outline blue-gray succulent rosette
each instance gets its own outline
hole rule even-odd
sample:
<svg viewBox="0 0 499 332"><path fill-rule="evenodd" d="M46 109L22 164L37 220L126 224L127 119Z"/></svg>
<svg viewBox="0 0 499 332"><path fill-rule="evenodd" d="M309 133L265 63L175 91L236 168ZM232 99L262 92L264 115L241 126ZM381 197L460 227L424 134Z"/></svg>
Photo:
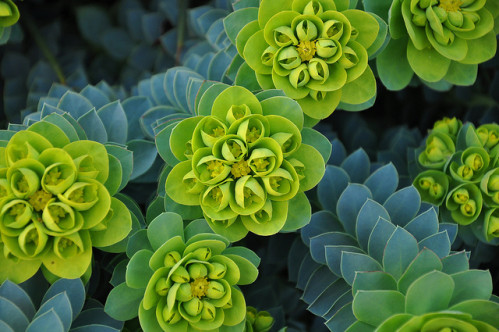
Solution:
<svg viewBox="0 0 499 332"><path fill-rule="evenodd" d="M294 230L308 223L311 211L310 204L303 192L312 188L320 181L325 170L324 165L330 152L330 144L324 136L309 128L303 128L303 113L298 103L274 90L256 96L245 88L218 84L210 87L199 99L196 109L197 116L172 124L156 137L156 143L161 156L172 154L174 158L167 158L173 167L166 180L166 195L179 204L189 206L199 206L212 229L233 241L241 239L250 231L259 235L271 235L283 230Z"/></svg>

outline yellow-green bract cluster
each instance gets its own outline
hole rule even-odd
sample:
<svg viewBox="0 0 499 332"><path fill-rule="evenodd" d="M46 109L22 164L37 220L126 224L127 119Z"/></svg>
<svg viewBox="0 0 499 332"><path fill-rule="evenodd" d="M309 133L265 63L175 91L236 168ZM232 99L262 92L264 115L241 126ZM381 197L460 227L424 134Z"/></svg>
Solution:
<svg viewBox="0 0 499 332"><path fill-rule="evenodd" d="M298 101L306 115L316 120L328 117L336 108L340 102L352 105L364 104L376 95L376 83L372 72L368 65L368 58L383 44L378 35L380 28L377 20L373 15L363 11L352 9L347 9L343 2L337 4L332 0L262 0L258 10L258 19L245 25L237 35L236 43L239 53L250 67L255 71L258 82L263 89L281 88L286 95ZM231 28L230 19L226 25L226 30Z"/></svg>
<svg viewBox="0 0 499 332"><path fill-rule="evenodd" d="M53 124L42 121L14 134L4 146L0 148L0 266L0 281L7 279L19 283L33 276L40 267L48 277L77 278L91 271L92 246L105 247L116 243L126 237L131 228L131 216L124 204L110 195L107 187L110 181L108 152L102 144L91 141L70 141L63 131Z"/></svg>
<svg viewBox="0 0 499 332"><path fill-rule="evenodd" d="M249 91L240 87L229 87L217 95L208 110L197 110L201 114L208 114L183 120L173 129L169 142L157 141L157 145L169 144L173 153L180 161L169 174L166 183L166 193L179 204L201 206L205 217L214 231L223 235L233 241L243 238L249 231L261 235L272 235L284 228L288 219L290 201L301 208L296 213L306 224L309 220L310 204L303 193L316 185L324 173L324 158L312 145L303 144L301 132L303 121L303 115L298 104L287 97L270 98L261 102Z"/></svg>
<svg viewBox="0 0 499 332"><path fill-rule="evenodd" d="M499 126L495 124L486 124L476 128L470 124L462 125L461 120L445 118L436 122L426 141L426 145L419 155L418 160L420 165L425 169L416 177L414 184L424 200L437 205L441 205L441 212L444 217L452 220L461 225L468 225L476 222L482 225L474 225L475 230L482 234L479 238L489 241L499 236L499 173L499 166L497 161L499 154Z"/></svg>

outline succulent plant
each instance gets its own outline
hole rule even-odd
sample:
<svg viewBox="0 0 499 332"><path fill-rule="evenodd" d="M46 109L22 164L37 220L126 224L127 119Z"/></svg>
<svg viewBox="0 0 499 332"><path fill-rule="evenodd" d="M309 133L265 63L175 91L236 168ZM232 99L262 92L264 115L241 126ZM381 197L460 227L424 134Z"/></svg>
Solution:
<svg viewBox="0 0 499 332"><path fill-rule="evenodd" d="M131 319L138 314L143 331L222 331L243 330L246 323L246 305L243 295L236 285L252 284L258 274L257 266L260 260L251 250L243 247L228 247L229 241L222 236L212 233L204 220L195 220L184 228L182 218L175 213L167 212L155 218L147 228L147 238L143 240L147 243L148 249L143 246L137 248L127 265L125 281L112 290L106 302L106 312L116 319L125 320Z"/></svg>
<svg viewBox="0 0 499 332"><path fill-rule="evenodd" d="M7 280L0 285L0 304L2 308L0 312L0 328L4 331L28 332L41 331L65 332L70 331L120 331L124 322L116 321L104 313L102 304L95 300L85 302L85 290L81 279L59 279L47 289L46 283L36 276L19 285Z"/></svg>
<svg viewBox="0 0 499 332"><path fill-rule="evenodd" d="M131 216L125 204L113 196L125 185L127 177L123 177L121 158L125 150L118 147L105 146L97 142L79 139L77 128L66 117L56 114L52 114L25 129L17 132L9 131L2 131L1 164L0 234L2 247L0 281L8 279L17 283L24 281L34 275L40 267L47 277L77 278L87 273L91 273L92 247L98 247L104 250L113 250L111 246L124 239L131 230Z"/></svg>
<svg viewBox="0 0 499 332"><path fill-rule="evenodd" d="M496 35L498 31L494 22L499 15L499 8L495 1L463 0L431 0L427 1L407 0L364 0L365 10L372 10L383 18L388 19L391 39L386 48L377 58L377 67L379 76L384 85L393 90L399 90L405 88L410 82L414 74L426 82L434 83L442 81L457 85L471 85L476 81L478 64L482 63L494 57L497 47Z"/></svg>
<svg viewBox="0 0 499 332"><path fill-rule="evenodd" d="M496 184L499 173L497 161L499 149L499 126L495 124L484 124L476 128L470 123L462 124L460 120L445 118L436 122L429 134L425 146L414 151L413 159L418 159L413 168L414 184L425 201L440 207L441 218L447 222L454 222L460 225L460 234L465 232L475 238L487 243L499 244L499 225L496 210L499 206L499 189Z"/></svg>
<svg viewBox="0 0 499 332"><path fill-rule="evenodd" d="M261 235L271 235L283 230L295 230L308 222L310 214L310 205L303 192L312 188L318 183L324 171L324 160L328 159L330 148L329 142L320 134L311 129L303 130L303 114L299 105L289 98L267 92L256 96L244 88L236 86L228 87L222 84L215 84L210 87L197 99L196 116L168 126L156 136L156 142L160 155L173 167L166 180L166 193L177 203L188 206L200 206L206 219L214 231L225 236L232 241L241 240L249 231Z"/></svg>
<svg viewBox="0 0 499 332"><path fill-rule="evenodd" d="M268 312L264 311L258 311L257 309L248 306L247 308L245 332L268 332L272 327L274 323L274 319Z"/></svg>
<svg viewBox="0 0 499 332"><path fill-rule="evenodd" d="M359 110L372 106L376 93L376 86L374 76L368 64L368 60L383 44L386 34L386 24L378 16L356 9L348 9L351 1L317 0L302 0L286 1L262 0L258 8L249 7L238 10L228 16L224 22L227 34L248 66L255 72L258 83L264 89L281 88L287 96L298 101L306 115L312 119L311 124L327 117L338 107Z"/></svg>
<svg viewBox="0 0 499 332"><path fill-rule="evenodd" d="M441 259L428 249L424 249L415 257L399 279L382 272L358 272L352 285L354 294L352 310L357 321L344 330L348 332L359 331L450 331L454 330L465 331L497 331L499 324L497 318L499 314L499 303L492 293L492 279L489 271L477 270L468 270L466 258L457 254ZM380 306L373 306L377 302Z"/></svg>
<svg viewBox="0 0 499 332"><path fill-rule="evenodd" d="M398 280L415 257L423 250L432 251L433 255L443 258L448 256L457 231L456 225L439 223L435 209L429 205L421 205L421 200L415 187L407 187L396 191L398 184L398 174L392 163L371 171L368 157L361 149L346 158L340 167L328 165L323 179L319 184L317 190L319 201L325 210L314 213L311 222L301 230L302 241L310 249L301 254L301 264L296 258L290 259L290 269L296 275L297 287L304 290L303 300L309 304L309 311L324 318L326 326L333 331L342 331L341 324L352 323L351 307L354 293L352 287L360 271L376 271L389 274ZM290 252L290 257L295 257L303 244L297 244Z"/></svg>

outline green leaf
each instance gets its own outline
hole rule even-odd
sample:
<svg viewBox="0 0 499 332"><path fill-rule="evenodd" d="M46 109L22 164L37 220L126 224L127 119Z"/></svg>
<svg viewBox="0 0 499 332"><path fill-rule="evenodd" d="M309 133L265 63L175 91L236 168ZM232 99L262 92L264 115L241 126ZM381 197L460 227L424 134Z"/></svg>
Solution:
<svg viewBox="0 0 499 332"><path fill-rule="evenodd" d="M243 56L244 49L246 44L247 44L248 39L256 33L261 30L260 26L258 22L259 21L252 21L244 26L239 32L237 35L236 40L236 47L240 55Z"/></svg>
<svg viewBox="0 0 499 332"><path fill-rule="evenodd" d="M232 295L231 299L232 301L232 307L228 308L229 309L224 309L224 325L232 326L237 324L244 320L246 316L246 309L244 296L241 291L235 288L236 287L231 287L231 291Z"/></svg>
<svg viewBox="0 0 499 332"><path fill-rule="evenodd" d="M497 41L496 36L494 30L484 36L477 39L467 40L468 47L468 51L465 58L459 62L465 64L478 64L489 60L493 58L496 52L497 48Z"/></svg>
<svg viewBox="0 0 499 332"><path fill-rule="evenodd" d="M318 151L319 151L325 161L329 160L331 154L332 146L330 142L324 135L313 129L309 128L304 128L301 132L302 138L302 143L307 144L313 147ZM287 119L289 117L286 115Z"/></svg>
<svg viewBox="0 0 499 332"><path fill-rule="evenodd" d="M46 138L55 147L62 148L71 142L62 129L60 129L57 125L44 121L40 121L30 126L27 130L35 132Z"/></svg>
<svg viewBox="0 0 499 332"><path fill-rule="evenodd" d="M138 314L138 310L141 302L144 296L144 289L136 289L128 287L125 282L116 287L111 290L106 301L104 309L107 314L115 319L124 321L129 320L135 318Z"/></svg>
<svg viewBox="0 0 499 332"><path fill-rule="evenodd" d="M147 249L143 249L135 253L128 263L126 270L126 282L127 286L132 288L139 289L145 289L149 281L153 274L153 270L149 266L149 261L153 254L153 252Z"/></svg>
<svg viewBox="0 0 499 332"><path fill-rule="evenodd" d="M174 201L180 204L187 205L196 206L200 204L200 193L189 193L189 188L183 180L184 176L188 173L192 171L192 162L188 160L177 164L171 171L168 175L165 186L166 192Z"/></svg>
<svg viewBox="0 0 499 332"><path fill-rule="evenodd" d="M288 204L288 212L286 222L283 227L281 231L286 232L294 231L303 227L310 222L311 214L311 208L310 203L308 199L304 193L299 193L289 201Z"/></svg>
<svg viewBox="0 0 499 332"><path fill-rule="evenodd" d="M380 264L376 260L369 256L364 254L348 252L344 251L341 256L341 272L343 277L348 284L352 285L357 272L364 271L381 271L383 270Z"/></svg>
<svg viewBox="0 0 499 332"><path fill-rule="evenodd" d="M272 66L264 65L261 58L268 46L269 46L265 40L264 35L264 31L260 30L251 36L248 40L244 48L243 52L243 56L249 66L259 74L272 74Z"/></svg>
<svg viewBox="0 0 499 332"><path fill-rule="evenodd" d="M262 114L262 108L259 101L253 93L242 87L233 86L226 89L219 94L215 99L211 108L211 115L218 117L222 121L226 121L226 115L230 108L234 105L247 105L251 112L251 114Z"/></svg>
<svg viewBox="0 0 499 332"><path fill-rule="evenodd" d="M0 283L2 283L7 279L17 284L25 281L34 275L38 270L42 262L39 259L35 260L17 260L13 258L7 258L2 254L0 257L0 266L3 266L0 270ZM4 251L4 245L0 245L0 249Z"/></svg>
<svg viewBox="0 0 499 332"><path fill-rule="evenodd" d="M261 89L261 88L256 76L256 72L246 63L243 63L238 70L236 76L234 83L236 85L244 87L251 91L256 91Z"/></svg>
<svg viewBox="0 0 499 332"><path fill-rule="evenodd" d="M398 290L405 294L410 286L416 279L425 274L434 270L442 271L442 264L438 256L430 250L425 248L418 254L410 264L398 281Z"/></svg>
<svg viewBox="0 0 499 332"><path fill-rule="evenodd" d="M385 87L390 90L400 90L406 87L412 79L414 73L407 59L407 45L408 41L406 37L399 39L391 39L385 49L379 55L376 61L377 71L380 79Z"/></svg>
<svg viewBox="0 0 499 332"><path fill-rule="evenodd" d="M389 0L363 0L364 10L368 12L372 12L378 15L384 20L388 22L388 14L393 1Z"/></svg>
<svg viewBox="0 0 499 332"><path fill-rule="evenodd" d="M403 294L392 290L382 290L364 291L360 290L356 294L352 303L354 315L361 321L374 326L378 326L380 324L386 319L396 314L404 312L405 305L404 301L405 301Z"/></svg>
<svg viewBox="0 0 499 332"><path fill-rule="evenodd" d="M28 332L49 331L58 332L62 332L66 331L60 318L54 310L50 310L39 316L29 324L25 331Z"/></svg>
<svg viewBox="0 0 499 332"><path fill-rule="evenodd" d="M481 300L468 300L455 305L449 308L449 310L461 311L472 315L474 320L481 321L489 324L495 327L495 328L499 328L499 322L497 319L499 311L499 304L491 301Z"/></svg>
<svg viewBox="0 0 499 332"><path fill-rule="evenodd" d="M415 280L408 288L406 298L406 312L411 314L418 315L447 309L454 290L454 280L448 275L438 271L433 271L422 276Z"/></svg>
<svg viewBox="0 0 499 332"><path fill-rule="evenodd" d="M175 213L169 212L164 212L155 218L150 224L147 230L147 235L150 242L154 250L158 250L162 245L170 239L176 236L184 237L183 225L183 221L181 216Z"/></svg>
<svg viewBox="0 0 499 332"><path fill-rule="evenodd" d="M443 56L434 49L432 48L426 48L422 50L418 50L410 40L407 46L407 56L410 66L419 77L429 82L437 82L444 78L447 73L450 66L451 60Z"/></svg>
<svg viewBox="0 0 499 332"><path fill-rule="evenodd" d="M132 222L130 213L126 205L116 198L111 197L111 207L108 215L103 222L107 226L105 230L99 231L90 231L93 246L98 247L106 247L114 244L125 238L130 232L132 228Z"/></svg>
<svg viewBox="0 0 499 332"><path fill-rule="evenodd" d="M385 272L381 271L358 271L355 276L354 281L352 285L352 294L356 294L360 290L397 290L397 283L395 279L389 274Z"/></svg>
<svg viewBox="0 0 499 332"><path fill-rule="evenodd" d="M468 46L467 41L460 38L455 38L453 43L445 46L436 41L433 36L433 32L430 25L426 25L426 32L428 39L435 50L440 54L448 59L456 61L460 61L464 59L468 51Z"/></svg>
<svg viewBox="0 0 499 332"><path fill-rule="evenodd" d="M469 269L469 265L468 258L465 251L460 251L462 252L455 253L443 258L442 261L443 267L442 271L448 274L451 274L460 272L465 271Z"/></svg>
<svg viewBox="0 0 499 332"><path fill-rule="evenodd" d="M296 159L300 161L300 162L304 164L304 173L305 177L300 180L300 191L306 191L311 189L317 185L320 181L324 175L325 169L324 161L321 155L316 149L309 145L305 144L301 144L297 151L294 152L287 160Z"/></svg>
<svg viewBox="0 0 499 332"><path fill-rule="evenodd" d="M236 40L237 35L244 26L249 23L258 19L258 8L252 7L248 7L250 8L246 8L239 10L235 11L226 16L223 20L224 29L228 37L235 46Z"/></svg>
<svg viewBox="0 0 499 332"><path fill-rule="evenodd" d="M377 20L373 16L366 12L360 10L354 9L350 9L342 12L348 19L353 27L358 31L358 35L355 41L359 43L366 49L370 47L376 39L378 35L380 28Z"/></svg>
<svg viewBox="0 0 499 332"><path fill-rule="evenodd" d="M360 104L364 103L368 101L376 95L376 81L373 73L371 69L367 67L363 74L356 79L344 85L342 89L341 102L352 104Z"/></svg>
<svg viewBox="0 0 499 332"><path fill-rule="evenodd" d="M287 0L262 0L260 4L258 15L258 22L262 30L271 17L276 14L282 11L290 10L292 9L291 2Z"/></svg>
<svg viewBox="0 0 499 332"><path fill-rule="evenodd" d="M89 141L77 141L67 144L63 149L70 154L73 159L75 159L81 156L87 155L92 158L93 165L99 172L96 178L97 182L98 181L104 184L107 179L109 174L109 160L107 151L105 147L101 144L97 142Z"/></svg>
<svg viewBox="0 0 499 332"><path fill-rule="evenodd" d="M108 191L111 196L118 192L120 185L121 185L123 176L120 162L118 158L111 154L108 154L109 162L109 170L110 170L108 178L104 184Z"/></svg>
<svg viewBox="0 0 499 332"><path fill-rule="evenodd" d="M489 300L492 293L492 279L489 271L477 270L470 270L461 272L450 275L454 281L455 287L450 304L452 305L469 300L476 300L480 299L485 300Z"/></svg>
<svg viewBox="0 0 499 332"><path fill-rule="evenodd" d="M419 251L416 239L404 229L397 226L396 230L391 236L387 243L383 256L383 264L384 270L394 276L395 279L399 279L411 262L417 255Z"/></svg>
<svg viewBox="0 0 499 332"><path fill-rule="evenodd" d="M294 100L290 98L282 96L272 96L274 97L267 98L261 101L263 115L277 115L285 117L295 124L300 130L303 128L303 113L301 108L299 104Z"/></svg>
<svg viewBox="0 0 499 332"><path fill-rule="evenodd" d="M240 278L237 284L240 285L248 285L254 282L258 275L258 270L256 266L249 260L239 255L235 254L225 254L223 255L234 261L238 267L240 271Z"/></svg>

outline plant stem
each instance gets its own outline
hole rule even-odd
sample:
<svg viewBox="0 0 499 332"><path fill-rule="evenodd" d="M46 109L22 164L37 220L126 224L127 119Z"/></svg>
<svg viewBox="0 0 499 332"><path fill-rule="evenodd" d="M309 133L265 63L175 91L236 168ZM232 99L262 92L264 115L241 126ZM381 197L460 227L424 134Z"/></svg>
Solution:
<svg viewBox="0 0 499 332"><path fill-rule="evenodd" d="M23 11L23 14L21 15L20 22L23 23L38 46L42 52L57 76L61 84L66 84L66 79L63 73L62 69L57 60L47 45L44 39L39 32L38 28L35 24L33 19L28 11Z"/></svg>

